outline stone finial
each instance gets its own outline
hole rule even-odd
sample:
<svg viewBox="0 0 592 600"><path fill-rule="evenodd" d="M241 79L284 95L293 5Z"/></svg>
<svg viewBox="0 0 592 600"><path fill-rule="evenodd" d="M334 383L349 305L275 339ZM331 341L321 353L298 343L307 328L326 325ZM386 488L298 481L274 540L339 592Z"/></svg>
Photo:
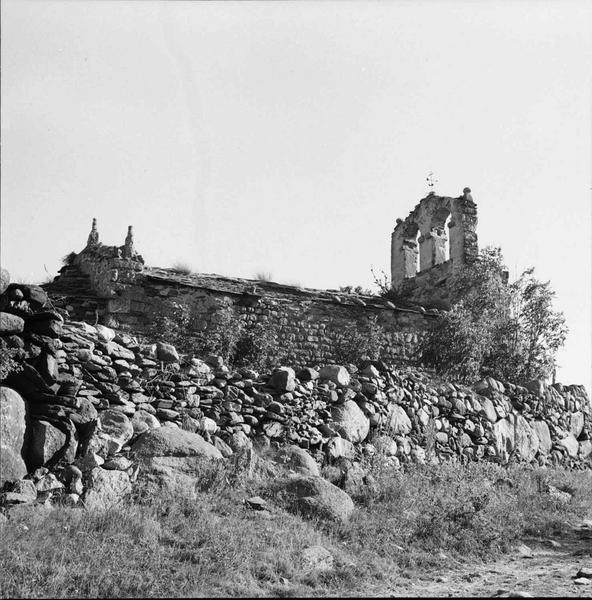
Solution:
<svg viewBox="0 0 592 600"><path fill-rule="evenodd" d="M128 228L128 232L126 237L124 246L123 253L124 258L130 258L134 255L133 240L133 232L131 224Z"/></svg>
<svg viewBox="0 0 592 600"><path fill-rule="evenodd" d="M465 187L463 190L463 198L466 200L473 200L471 194L471 190L469 187Z"/></svg>
<svg viewBox="0 0 592 600"><path fill-rule="evenodd" d="M93 217L91 231L88 237L87 243L87 247L97 246L99 242L99 236L97 228L97 219Z"/></svg>

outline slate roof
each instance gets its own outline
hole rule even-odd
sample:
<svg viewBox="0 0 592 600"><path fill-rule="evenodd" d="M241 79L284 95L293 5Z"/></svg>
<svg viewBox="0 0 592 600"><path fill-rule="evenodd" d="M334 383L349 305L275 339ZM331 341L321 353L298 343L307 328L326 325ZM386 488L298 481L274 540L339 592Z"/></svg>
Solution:
<svg viewBox="0 0 592 600"><path fill-rule="evenodd" d="M382 309L389 309L403 312L420 313L425 312L420 308L405 308L393 305L390 301L378 296L347 293L335 290L322 290L272 282L251 279L235 278L214 274L186 274L171 268L145 267L142 274L148 281L152 280L156 283L204 289L226 294L256 296L264 296L268 294L276 294L288 297L328 302L345 305L354 305L365 306ZM434 311L425 311L429 314L438 314Z"/></svg>

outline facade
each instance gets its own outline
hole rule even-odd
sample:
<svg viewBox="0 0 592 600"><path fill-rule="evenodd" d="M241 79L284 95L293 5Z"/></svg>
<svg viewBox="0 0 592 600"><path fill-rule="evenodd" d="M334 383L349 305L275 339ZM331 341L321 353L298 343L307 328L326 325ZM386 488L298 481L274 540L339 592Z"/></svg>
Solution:
<svg viewBox="0 0 592 600"><path fill-rule="evenodd" d="M431 193L420 201L405 220L398 219L391 238L391 284L394 292L408 302L428 307L449 308L447 281L451 275L463 265L477 258L478 250L476 227L477 223L477 210L469 188L465 188L462 195L456 198L439 196Z"/></svg>
<svg viewBox="0 0 592 600"><path fill-rule="evenodd" d="M203 274L186 274L175 270L148 266L135 249L131 225L123 246L110 246L100 243L96 220L94 220L85 249L72 257L53 282L44 286L56 305L67 309L72 318L140 333L149 333L156 316L165 314L176 315L181 310L190 315L191 326L186 336L202 337L215 330L227 316L238 319L246 326L263 325L275 333L283 346L289 349L288 359L303 366L340 361L355 341L352 336L372 335L378 346L379 357L394 364L414 364L420 338L436 315L437 311L397 306L385 298L347 293L331 290L316 290L264 281L242 279Z"/></svg>

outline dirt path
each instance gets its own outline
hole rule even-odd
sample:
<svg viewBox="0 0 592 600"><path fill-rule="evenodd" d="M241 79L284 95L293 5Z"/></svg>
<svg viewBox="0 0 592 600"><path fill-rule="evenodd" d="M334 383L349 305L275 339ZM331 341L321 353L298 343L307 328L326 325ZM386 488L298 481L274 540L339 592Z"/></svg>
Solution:
<svg viewBox="0 0 592 600"><path fill-rule="evenodd" d="M491 563L459 565L455 568L434 578L434 574L419 581L415 578L390 593L391 597L517 597L521 595L536 597L545 596L592 597L592 578L587 584L581 585L574 584L574 577L581 567L592 567L592 521L587 522L573 527L565 534L552 540L534 539L525 539L524 544L532 551L529 558L525 548L522 553L518 550L509 556Z"/></svg>

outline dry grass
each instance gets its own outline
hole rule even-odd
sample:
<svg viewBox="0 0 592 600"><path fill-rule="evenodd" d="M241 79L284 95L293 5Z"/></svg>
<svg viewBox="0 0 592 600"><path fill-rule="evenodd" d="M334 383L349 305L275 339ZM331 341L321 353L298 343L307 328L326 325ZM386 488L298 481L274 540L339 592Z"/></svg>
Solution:
<svg viewBox="0 0 592 600"><path fill-rule="evenodd" d="M369 595L394 588L404 569L449 566L440 551L456 559L487 558L503 551L525 534L547 535L559 531L567 521L583 517L591 509L592 479L591 473L515 468L504 470L494 465L476 464L468 466L417 467L406 473L392 473L374 464L377 485L373 492L365 490L356 497L357 510L348 526L310 522L288 513L272 501L269 515L246 508L242 501L254 494L269 495L269 480L247 479L229 466L204 478L202 489L194 501L162 495L144 497L140 491L135 498L105 512L60 508L50 510L23 508L13 512L9 521L0 526L0 597L93 597L324 596ZM324 575L307 573L299 560L302 549L319 543L335 554L336 568ZM545 490L545 482L573 491L573 500L565 506L554 501Z"/></svg>
<svg viewBox="0 0 592 600"><path fill-rule="evenodd" d="M182 262L175 262L171 268L171 269L179 273L186 275L190 275L194 272L193 271L189 264Z"/></svg>
<svg viewBox="0 0 592 600"><path fill-rule="evenodd" d="M261 282L271 282L272 280L272 276L271 272L267 271L260 271L255 274L255 279Z"/></svg>

